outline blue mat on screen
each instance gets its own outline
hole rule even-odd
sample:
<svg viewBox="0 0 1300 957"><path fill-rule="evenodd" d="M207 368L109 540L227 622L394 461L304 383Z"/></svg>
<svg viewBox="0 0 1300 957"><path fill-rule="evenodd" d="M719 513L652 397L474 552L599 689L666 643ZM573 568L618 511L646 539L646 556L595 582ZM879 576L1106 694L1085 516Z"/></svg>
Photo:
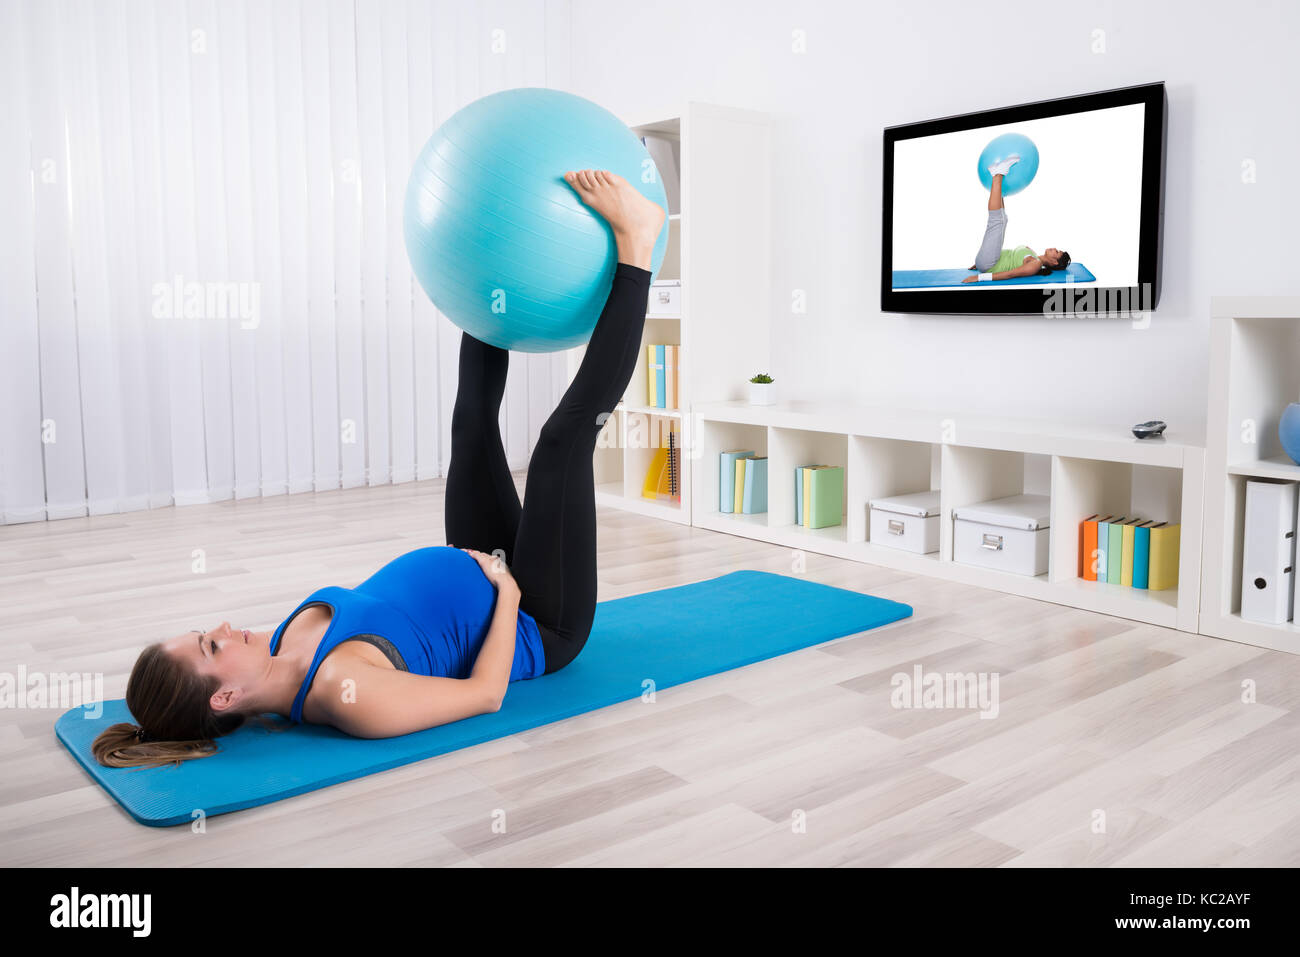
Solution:
<svg viewBox="0 0 1300 957"><path fill-rule="evenodd" d="M894 270L892 274L893 289L905 289L953 286L963 286L962 279L977 274L974 270L962 269L934 269L930 270ZM1038 285L1067 282L1083 283L1096 281L1095 277L1085 266L1073 261L1064 271L1065 277L1059 271L1047 276L1040 275L979 283L970 283L965 285L978 285L984 288L1018 285Z"/></svg>
<svg viewBox="0 0 1300 957"><path fill-rule="evenodd" d="M597 606L592 634L580 655L567 667L551 675L511 684L501 710L399 737L359 740L327 727L305 724L277 733L252 725L220 740L217 755L155 770L102 768L89 752L92 741L104 726L132 719L122 699L103 702L103 714L90 718L81 707L70 710L57 720L56 735L91 775L142 825L167 826L190 822L196 808L211 816L264 804L487 741L641 696L646 678L662 689L910 617L909 605L791 577L747 569L698 583L602 602Z"/></svg>

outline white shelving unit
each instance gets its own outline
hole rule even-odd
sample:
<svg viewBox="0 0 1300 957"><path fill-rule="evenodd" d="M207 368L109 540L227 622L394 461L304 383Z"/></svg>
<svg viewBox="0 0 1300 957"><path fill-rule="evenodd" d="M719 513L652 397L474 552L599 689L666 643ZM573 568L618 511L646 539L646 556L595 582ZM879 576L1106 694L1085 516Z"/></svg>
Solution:
<svg viewBox="0 0 1300 957"><path fill-rule="evenodd" d="M693 525L781 545L938 577L1191 632L1198 630L1205 449L1175 434L1138 441L1124 428L1074 428L1030 420L946 417L930 412L796 402L762 408L729 401L694 404ZM953 562L952 510L962 505L1025 492L1050 494L1050 553L1048 573L1034 578ZM1179 588L1155 592L1082 580L1079 565L1079 524L1093 513L1134 515L1181 524ZM937 554L917 555L869 541L867 502L874 497L934 489L941 491L941 546ZM794 525L794 468L814 462L845 467L845 515L841 526L811 530ZM719 512L719 451L749 448L769 457L769 512L755 516Z"/></svg>
<svg viewBox="0 0 1300 957"><path fill-rule="evenodd" d="M682 280L682 308L679 317L647 317L642 345L675 342L680 348L679 409L648 408L645 361L639 361L625 394L598 439L594 460L597 503L686 524L692 521L692 459L688 451L681 456L680 501L643 497L643 483L657 447L666 445L668 428L676 429L686 450L693 440L690 416L682 413L694 402L739 398L753 372L770 367L769 296L770 229L767 202L770 190L769 118L764 114L692 101L683 107L629 122L638 135L652 134L679 143L681 208L669 217L669 244L658 278ZM567 369L571 380L584 350L571 350ZM753 326L755 334L736 336L734 330Z"/></svg>
<svg viewBox="0 0 1300 957"><path fill-rule="evenodd" d="M1211 299L1211 358L1207 423L1207 479L1205 521L1205 568L1200 626L1203 634L1300 654L1300 627L1294 622L1274 626L1247 621L1240 617L1245 488L1249 479L1300 480L1300 468L1282 451L1278 437L1278 420L1289 402L1300 401L1300 297L1216 297Z"/></svg>

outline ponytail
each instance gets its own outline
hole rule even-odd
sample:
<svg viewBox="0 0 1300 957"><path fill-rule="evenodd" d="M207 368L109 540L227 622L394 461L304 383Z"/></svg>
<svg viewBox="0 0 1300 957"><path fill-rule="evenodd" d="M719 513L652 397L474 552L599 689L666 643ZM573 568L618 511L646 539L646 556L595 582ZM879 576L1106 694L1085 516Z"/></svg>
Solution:
<svg viewBox="0 0 1300 957"><path fill-rule="evenodd" d="M217 752L218 746L214 740L168 741L155 740L141 733L142 729L136 725L124 722L112 725L97 736L92 746L93 755L100 765L108 767L157 767L169 764L177 766L186 759L207 757Z"/></svg>

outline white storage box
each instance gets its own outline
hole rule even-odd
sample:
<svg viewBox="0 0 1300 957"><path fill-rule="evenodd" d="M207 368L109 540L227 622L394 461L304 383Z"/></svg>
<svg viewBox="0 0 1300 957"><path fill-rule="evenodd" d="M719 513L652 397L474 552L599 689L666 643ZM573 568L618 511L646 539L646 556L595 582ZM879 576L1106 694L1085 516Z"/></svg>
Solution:
<svg viewBox="0 0 1300 957"><path fill-rule="evenodd" d="M1023 494L953 509L954 527L954 561L1031 576L1046 574L1048 567L1049 541L1049 497L1045 495Z"/></svg>
<svg viewBox="0 0 1300 957"><path fill-rule="evenodd" d="M870 542L922 554L937 552L940 547L940 494L937 490L886 497L869 501Z"/></svg>
<svg viewBox="0 0 1300 957"><path fill-rule="evenodd" d="M681 279L655 281L651 285L647 309L647 317L681 317Z"/></svg>

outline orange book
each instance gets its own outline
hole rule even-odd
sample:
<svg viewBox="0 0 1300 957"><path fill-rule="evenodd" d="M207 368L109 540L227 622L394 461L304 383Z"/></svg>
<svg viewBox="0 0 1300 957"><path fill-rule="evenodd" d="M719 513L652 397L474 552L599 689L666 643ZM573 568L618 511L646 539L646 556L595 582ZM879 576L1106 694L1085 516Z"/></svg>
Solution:
<svg viewBox="0 0 1300 957"><path fill-rule="evenodd" d="M1097 581L1094 556L1097 548L1098 525L1099 515L1095 514L1080 522L1079 577L1089 581Z"/></svg>
<svg viewBox="0 0 1300 957"><path fill-rule="evenodd" d="M1091 563L1088 559L1096 545L1096 521L1098 516L1095 514L1080 522L1079 531L1078 577L1088 580L1095 580L1095 573L1090 577Z"/></svg>

